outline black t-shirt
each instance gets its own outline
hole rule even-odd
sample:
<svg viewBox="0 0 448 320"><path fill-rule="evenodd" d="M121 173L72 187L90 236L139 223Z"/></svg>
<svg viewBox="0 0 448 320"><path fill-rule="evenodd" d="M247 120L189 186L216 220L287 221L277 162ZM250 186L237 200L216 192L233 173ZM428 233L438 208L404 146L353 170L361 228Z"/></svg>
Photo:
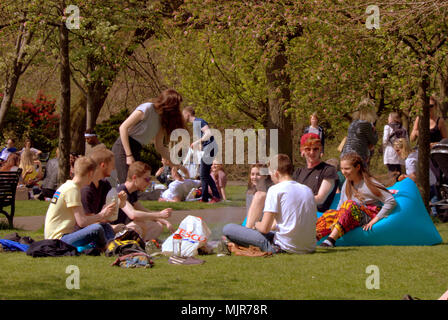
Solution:
<svg viewBox="0 0 448 320"><path fill-rule="evenodd" d="M103 180L99 180L98 189L93 182L88 186L83 187L81 190L81 200L85 213L90 214L98 214L102 209L106 201L106 197L108 193L112 188L110 184L106 179L101 179Z"/></svg>
<svg viewBox="0 0 448 320"><path fill-rule="evenodd" d="M138 191L135 191L131 193L130 194L125 185L126 184L122 184L117 187L117 193L122 192L120 191L125 191L127 195L127 201L132 205L134 205L138 200ZM122 209L119 209L118 218L114 221L110 223L114 225L117 224L127 224L131 222L132 221L126 214Z"/></svg>
<svg viewBox="0 0 448 320"><path fill-rule="evenodd" d="M338 177L336 168L324 162L322 162L314 167L310 169L306 168L300 168L296 169L293 175L293 179L299 183L303 184L307 186L312 190L314 195L317 195L322 182L324 179L331 180L335 180L335 184L333 189L323 204L322 204L317 207L318 211L323 212L329 209L334 198L337 189L338 183L339 178Z"/></svg>

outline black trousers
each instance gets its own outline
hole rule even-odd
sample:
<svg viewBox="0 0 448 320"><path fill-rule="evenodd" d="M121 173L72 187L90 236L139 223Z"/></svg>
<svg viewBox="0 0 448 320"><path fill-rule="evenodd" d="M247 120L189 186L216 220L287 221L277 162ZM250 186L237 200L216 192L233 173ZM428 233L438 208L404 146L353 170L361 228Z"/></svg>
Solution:
<svg viewBox="0 0 448 320"><path fill-rule="evenodd" d="M205 153L210 155L209 159L205 162L203 156L200 163L200 175L202 194L202 201L207 203L210 197L211 197L208 191L208 187L210 186L212 193L212 197L220 199L220 195L215 183L213 179L210 174L213 160L215 155L215 151L217 151L217 146L216 149L206 149Z"/></svg>
<svg viewBox="0 0 448 320"><path fill-rule="evenodd" d="M118 181L122 185L126 180L129 167L126 163L126 153L123 147L120 136L118 138L111 149L114 154L115 158L115 165L117 173ZM135 160L140 162L141 158L142 145L137 141L131 137L129 137L129 142L132 154Z"/></svg>

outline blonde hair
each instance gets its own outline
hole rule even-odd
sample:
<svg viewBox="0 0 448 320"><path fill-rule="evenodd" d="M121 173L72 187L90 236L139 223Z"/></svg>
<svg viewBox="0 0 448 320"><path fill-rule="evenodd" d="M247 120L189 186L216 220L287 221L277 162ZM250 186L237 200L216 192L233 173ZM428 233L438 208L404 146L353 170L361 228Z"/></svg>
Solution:
<svg viewBox="0 0 448 320"><path fill-rule="evenodd" d="M377 117L375 109L375 105L374 101L368 98L365 98L361 100L361 101L358 105L357 110L352 115L353 120L362 120L367 121L373 123L377 120Z"/></svg>
<svg viewBox="0 0 448 320"><path fill-rule="evenodd" d="M92 154L91 152L90 157L98 166L102 163L110 163L114 158L114 153L110 150L108 149L104 146L97 146L92 149Z"/></svg>
<svg viewBox="0 0 448 320"><path fill-rule="evenodd" d="M33 154L30 149L26 148L25 149L21 154L20 159L20 166L18 166L24 170L25 170L25 168L32 166L34 166L34 163Z"/></svg>
<svg viewBox="0 0 448 320"><path fill-rule="evenodd" d="M394 123L398 123L401 124L402 122L401 117L398 112L392 112L389 114L389 118L390 117L392 121L390 122Z"/></svg>
<svg viewBox="0 0 448 320"><path fill-rule="evenodd" d="M132 181L134 175L137 177L143 177L143 175L147 172L151 172L151 167L147 164L143 162L139 161L136 161L129 166L127 177L127 181Z"/></svg>
<svg viewBox="0 0 448 320"><path fill-rule="evenodd" d="M83 156L76 159L74 165L74 172L75 176L85 177L88 173L93 171L96 169L97 165L94 160L89 157L88 157Z"/></svg>
<svg viewBox="0 0 448 320"><path fill-rule="evenodd" d="M398 138L393 142L394 149L398 149L401 151L400 156L402 159L406 159L411 152L412 150L410 145L407 139L403 138Z"/></svg>

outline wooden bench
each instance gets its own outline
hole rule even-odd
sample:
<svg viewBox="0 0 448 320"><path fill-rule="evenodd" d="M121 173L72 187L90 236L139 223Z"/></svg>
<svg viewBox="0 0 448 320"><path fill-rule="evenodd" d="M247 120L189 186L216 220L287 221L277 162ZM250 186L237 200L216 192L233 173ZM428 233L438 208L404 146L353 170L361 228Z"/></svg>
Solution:
<svg viewBox="0 0 448 320"><path fill-rule="evenodd" d="M13 226L13 220L15 209L15 199L17 186L21 175L22 169L19 168L18 171L8 172L0 172L0 213L4 214L8 220L9 226L12 230ZM6 212L3 208L10 206L10 213Z"/></svg>

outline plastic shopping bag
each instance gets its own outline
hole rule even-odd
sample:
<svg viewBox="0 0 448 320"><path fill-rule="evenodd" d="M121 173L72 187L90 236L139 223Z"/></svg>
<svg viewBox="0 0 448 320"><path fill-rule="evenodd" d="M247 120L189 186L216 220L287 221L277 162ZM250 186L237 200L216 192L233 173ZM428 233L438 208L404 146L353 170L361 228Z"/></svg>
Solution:
<svg viewBox="0 0 448 320"><path fill-rule="evenodd" d="M194 256L198 254L198 248L205 246L207 243L207 241L211 234L210 230L203 220L199 217L189 215L180 223L179 227L176 232L166 239L162 245L162 253L173 254L173 238L174 234L179 234L182 236L181 249L181 257L190 257Z"/></svg>
<svg viewBox="0 0 448 320"><path fill-rule="evenodd" d="M186 167L189 173L190 179L194 179L200 175L199 169L200 163L203 156L204 152L199 150L194 150L190 148L189 148L188 152L183 161L184 168L185 167Z"/></svg>

